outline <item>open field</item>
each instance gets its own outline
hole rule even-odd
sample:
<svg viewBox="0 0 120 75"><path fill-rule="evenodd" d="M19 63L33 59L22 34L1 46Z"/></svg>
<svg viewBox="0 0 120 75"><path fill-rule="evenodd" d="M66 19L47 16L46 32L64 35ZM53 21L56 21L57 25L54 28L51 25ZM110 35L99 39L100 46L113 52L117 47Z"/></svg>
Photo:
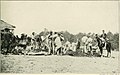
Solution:
<svg viewBox="0 0 120 75"><path fill-rule="evenodd" d="M32 56L16 55L1 55L2 57L2 62L1 60L2 66L1 64L2 73L28 73L26 74L31 73L116 73L120 72L120 69L117 69L120 68L120 66L118 67L118 52L112 52L112 58L98 57L81 57L65 56L43 56L45 55L37 56Z"/></svg>

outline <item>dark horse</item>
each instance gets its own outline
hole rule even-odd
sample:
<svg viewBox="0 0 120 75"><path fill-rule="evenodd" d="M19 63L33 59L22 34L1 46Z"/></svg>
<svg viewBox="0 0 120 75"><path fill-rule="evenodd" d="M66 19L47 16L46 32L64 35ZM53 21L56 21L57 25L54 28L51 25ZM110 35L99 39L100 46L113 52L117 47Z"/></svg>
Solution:
<svg viewBox="0 0 120 75"><path fill-rule="evenodd" d="M96 34L97 43L98 41L98 46L100 50L100 51L102 57L103 51L103 46L104 48L106 43L107 56L108 57L110 53L110 57L111 55L111 44L109 40L106 40L106 42L102 41Z"/></svg>
<svg viewBox="0 0 120 75"><path fill-rule="evenodd" d="M106 43L106 47L107 53L107 57L109 57L109 53L111 58L111 47L112 49L111 44L109 40L107 40Z"/></svg>

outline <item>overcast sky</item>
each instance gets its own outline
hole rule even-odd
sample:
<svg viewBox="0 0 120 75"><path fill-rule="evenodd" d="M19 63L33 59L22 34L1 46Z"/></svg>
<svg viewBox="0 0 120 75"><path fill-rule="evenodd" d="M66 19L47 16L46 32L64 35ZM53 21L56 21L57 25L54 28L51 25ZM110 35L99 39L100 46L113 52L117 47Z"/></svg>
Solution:
<svg viewBox="0 0 120 75"><path fill-rule="evenodd" d="M56 1L57 2L53 1L47 2L48 1L41 2L43 1L8 1L10 2L5 1L1 3L1 19L15 26L16 26L15 33L15 34L26 33L30 34L32 31L39 32L43 31L45 27L46 28L49 30L60 31L64 31L66 30L70 32L71 33L76 34L80 32L84 32L86 33L91 32L100 33L103 28L106 32L110 31L114 33L117 32L118 32L118 1L96 1L80 1L68 2L62 1L64 2Z"/></svg>

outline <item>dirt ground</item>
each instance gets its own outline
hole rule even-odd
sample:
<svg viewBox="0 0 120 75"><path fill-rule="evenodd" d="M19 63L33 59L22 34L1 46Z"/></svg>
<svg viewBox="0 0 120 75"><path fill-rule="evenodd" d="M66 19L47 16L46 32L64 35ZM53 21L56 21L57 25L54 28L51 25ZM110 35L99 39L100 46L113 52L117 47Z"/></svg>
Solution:
<svg viewBox="0 0 120 75"><path fill-rule="evenodd" d="M16 55L1 55L2 60L1 61L1 69L2 73L23 73L28 74L32 73L33 74L38 73L36 74L41 73L46 74L50 73L48 74L57 73L79 73L81 74L86 73L84 74L93 73L116 73L120 72L120 65L118 68L118 52L112 52L112 58L98 57L82 57L66 56L54 56L56 55L52 56L53 55L49 56L40 55L38 56L32 56Z"/></svg>

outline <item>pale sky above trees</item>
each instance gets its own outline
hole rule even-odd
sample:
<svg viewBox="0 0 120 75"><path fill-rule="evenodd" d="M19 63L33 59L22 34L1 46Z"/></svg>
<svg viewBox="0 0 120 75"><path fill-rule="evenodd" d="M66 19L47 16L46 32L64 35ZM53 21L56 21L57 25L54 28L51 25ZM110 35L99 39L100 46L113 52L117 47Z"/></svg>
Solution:
<svg viewBox="0 0 120 75"><path fill-rule="evenodd" d="M16 26L15 33L15 34L26 33L30 34L33 30L34 31L38 33L44 30L44 28L47 28L48 30L61 31L66 31L66 30L71 33L76 34L80 32L84 32L86 33L90 32L99 33L104 29L106 32L110 31L114 33L117 32L119 32L118 17L118 1L79 1L68 1L70 2L64 1L42 1L3 1L5 2L1 2L1 19L15 26Z"/></svg>

